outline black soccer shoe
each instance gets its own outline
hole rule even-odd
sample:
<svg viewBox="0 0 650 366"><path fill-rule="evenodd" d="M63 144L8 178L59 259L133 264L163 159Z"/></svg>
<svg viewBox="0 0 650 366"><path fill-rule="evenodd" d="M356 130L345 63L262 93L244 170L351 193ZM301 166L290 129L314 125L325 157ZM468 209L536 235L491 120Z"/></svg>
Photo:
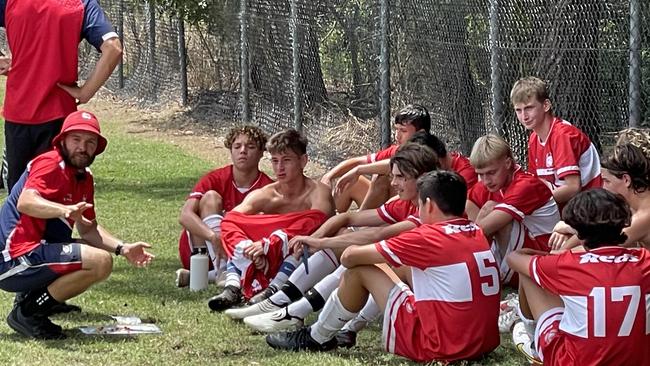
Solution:
<svg viewBox="0 0 650 366"><path fill-rule="evenodd" d="M250 306L261 302L269 298L279 290L275 285L269 285L267 288L250 298L246 304L248 306Z"/></svg>
<svg viewBox="0 0 650 366"><path fill-rule="evenodd" d="M336 338L338 346L339 347L347 348L351 348L355 346L356 344L357 333L353 331L349 330L341 330L336 334Z"/></svg>
<svg viewBox="0 0 650 366"><path fill-rule="evenodd" d="M50 308L44 315L49 316L73 312L81 312L81 308L77 305L73 305L63 302L55 305ZM22 293L16 293L14 301L14 306L16 306L22 302L26 297L28 293L24 292Z"/></svg>
<svg viewBox="0 0 650 366"><path fill-rule="evenodd" d="M233 286L226 286L223 291L223 292L209 299L208 304L209 308L213 311L222 311L230 308L237 305L241 304L243 299L240 288Z"/></svg>
<svg viewBox="0 0 650 366"><path fill-rule="evenodd" d="M62 331L61 327L53 323L43 316L36 315L28 317L23 314L20 306L15 306L7 317L7 322L10 327L17 332L27 337L44 340L65 339L66 337Z"/></svg>
<svg viewBox="0 0 650 366"><path fill-rule="evenodd" d="M303 350L310 351L328 351L336 348L337 344L336 337L322 344L319 343L312 338L310 334L310 327L305 327L293 332L278 333L266 335L266 341L268 345L275 349L284 350L299 351Z"/></svg>

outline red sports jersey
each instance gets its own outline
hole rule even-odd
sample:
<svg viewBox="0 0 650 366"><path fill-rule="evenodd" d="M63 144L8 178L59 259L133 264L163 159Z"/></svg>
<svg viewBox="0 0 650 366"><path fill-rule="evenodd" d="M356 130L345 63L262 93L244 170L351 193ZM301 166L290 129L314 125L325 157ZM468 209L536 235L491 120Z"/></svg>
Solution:
<svg viewBox="0 0 650 366"><path fill-rule="evenodd" d="M77 109L75 99L65 91L57 86L57 83L72 85L78 81L78 51L80 39L87 39L98 51L105 40L118 37L97 0L8 0L0 2L4 9L1 13L0 24L7 29L7 39L12 55L11 70L7 77L3 116L9 121L25 124L38 124L65 117Z"/></svg>
<svg viewBox="0 0 650 366"><path fill-rule="evenodd" d="M587 136L579 129L568 122L556 117L553 121L546 141L542 142L535 131L530 135L528 149L528 171L558 187L564 185L564 177L574 174L579 174L583 190L602 186L602 182L599 157L596 149Z"/></svg>
<svg viewBox="0 0 650 366"><path fill-rule="evenodd" d="M252 191L264 187L274 181L261 171L257 178L249 188L238 188L235 183L233 175L233 165L229 165L212 171L202 177L194 187L192 191L186 199L200 199L208 191L213 190L220 194L222 198L223 211L227 212L230 211L241 202Z"/></svg>
<svg viewBox="0 0 650 366"><path fill-rule="evenodd" d="M559 334L547 334L545 338L559 337L556 339L542 339L541 343L550 343L550 349L542 348L545 365L644 365L650 362L650 283L650 263L649 252L644 249L628 249L620 247L605 247L585 252L566 252L559 255L537 256L533 257L529 269L530 277L544 289L561 297L565 307L559 326Z"/></svg>
<svg viewBox="0 0 650 366"><path fill-rule="evenodd" d="M288 241L296 235L310 235L327 220L327 215L320 210L312 209L304 211L281 214L259 214L249 215L234 211L228 212L222 222L221 229L222 246L230 259L239 254L237 246L248 241L262 241L265 246L265 256L268 265L266 270L259 270L252 265L241 271L241 285L244 296L248 299L258 291L267 287L271 279L275 277L283 261L289 253ZM254 282L258 283L257 287Z"/></svg>
<svg viewBox="0 0 650 366"><path fill-rule="evenodd" d="M556 203L549 188L536 177L529 173L525 172L518 166L513 175L512 180L508 186L497 192L490 192L482 182L478 182L469 192L468 199L480 208L488 201L498 202L494 209L502 211L510 215L513 219L522 223L530 235L532 235L541 246L535 249L548 251L548 241L555 225L560 219L559 211Z"/></svg>
<svg viewBox="0 0 650 366"><path fill-rule="evenodd" d="M500 292L499 273L490 246L480 228L469 220L459 218L428 225L423 225L398 236L375 244L376 249L383 255L387 262L394 266L411 266L414 297L401 304L387 304L385 316L392 318L391 326L383 330L389 351L420 361L442 360L449 361L474 358L492 351L499 345L500 340L497 323L499 311Z"/></svg>
<svg viewBox="0 0 650 366"><path fill-rule="evenodd" d="M367 163L372 163L383 160L389 159L393 156L394 156L399 147L399 145L392 145L387 148L379 151L378 152L367 155Z"/></svg>
<svg viewBox="0 0 650 366"><path fill-rule="evenodd" d="M79 177L77 169L66 165L57 148L37 157L31 161L27 168L27 178L23 190L32 189L36 190L44 199L65 205L71 205L84 201L94 205L94 187L92 174L88 168ZM48 220L20 214L18 221L6 240L5 246L2 253L5 261L19 257L30 252L40 245L46 230ZM83 216L90 220L95 220L94 206L83 211ZM71 230L74 224L74 220L59 218Z"/></svg>
<svg viewBox="0 0 650 366"><path fill-rule="evenodd" d="M453 152L450 154L452 159L450 169L455 172L462 176L465 180L468 190L472 188L478 181L478 177L468 158L457 152Z"/></svg>
<svg viewBox="0 0 650 366"><path fill-rule="evenodd" d="M376 209L378 214L382 220L389 224L393 224L399 222L407 220L412 216L418 217L418 206L409 201L410 200L395 199L388 202Z"/></svg>

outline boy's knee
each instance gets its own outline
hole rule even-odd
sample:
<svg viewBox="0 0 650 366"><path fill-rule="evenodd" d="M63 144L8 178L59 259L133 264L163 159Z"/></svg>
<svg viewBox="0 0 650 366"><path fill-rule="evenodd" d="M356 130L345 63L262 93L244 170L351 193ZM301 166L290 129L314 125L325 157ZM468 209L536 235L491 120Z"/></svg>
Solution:
<svg viewBox="0 0 650 366"><path fill-rule="evenodd" d="M199 207L202 217L217 213L221 213L223 210L223 200L220 194L213 190L211 190L206 192L201 198L199 202Z"/></svg>

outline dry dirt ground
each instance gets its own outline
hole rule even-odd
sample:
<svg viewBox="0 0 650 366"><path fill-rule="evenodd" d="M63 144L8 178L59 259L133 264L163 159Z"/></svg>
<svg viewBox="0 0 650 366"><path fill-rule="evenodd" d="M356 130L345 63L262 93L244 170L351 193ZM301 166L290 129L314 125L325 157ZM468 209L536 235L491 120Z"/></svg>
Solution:
<svg viewBox="0 0 650 366"><path fill-rule="evenodd" d="M114 98L109 93L103 93L95 98L89 103L80 107L80 109L86 109L96 114L100 120L110 122L110 125L102 122L102 128L111 131L119 131L127 136L131 136L168 143L178 147L188 154L210 162L216 167L229 163L229 152L224 146L224 138L228 130L235 123L201 120L188 116L185 109L172 105L165 108L147 109L135 103ZM307 166L305 174L318 179L325 171L324 167L311 161ZM261 169L272 176L269 153L265 153L261 163Z"/></svg>

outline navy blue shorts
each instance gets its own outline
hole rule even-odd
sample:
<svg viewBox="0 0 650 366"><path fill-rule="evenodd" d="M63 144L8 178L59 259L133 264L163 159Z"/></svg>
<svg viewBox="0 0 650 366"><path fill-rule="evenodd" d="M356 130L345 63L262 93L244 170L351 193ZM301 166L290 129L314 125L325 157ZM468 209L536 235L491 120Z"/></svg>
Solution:
<svg viewBox="0 0 650 366"><path fill-rule="evenodd" d="M8 262L0 263L0 289L10 292L25 292L43 288L47 286L63 275L82 269L81 250L81 244L76 243L66 244L50 244L46 243L39 246L31 252L27 254Z"/></svg>

